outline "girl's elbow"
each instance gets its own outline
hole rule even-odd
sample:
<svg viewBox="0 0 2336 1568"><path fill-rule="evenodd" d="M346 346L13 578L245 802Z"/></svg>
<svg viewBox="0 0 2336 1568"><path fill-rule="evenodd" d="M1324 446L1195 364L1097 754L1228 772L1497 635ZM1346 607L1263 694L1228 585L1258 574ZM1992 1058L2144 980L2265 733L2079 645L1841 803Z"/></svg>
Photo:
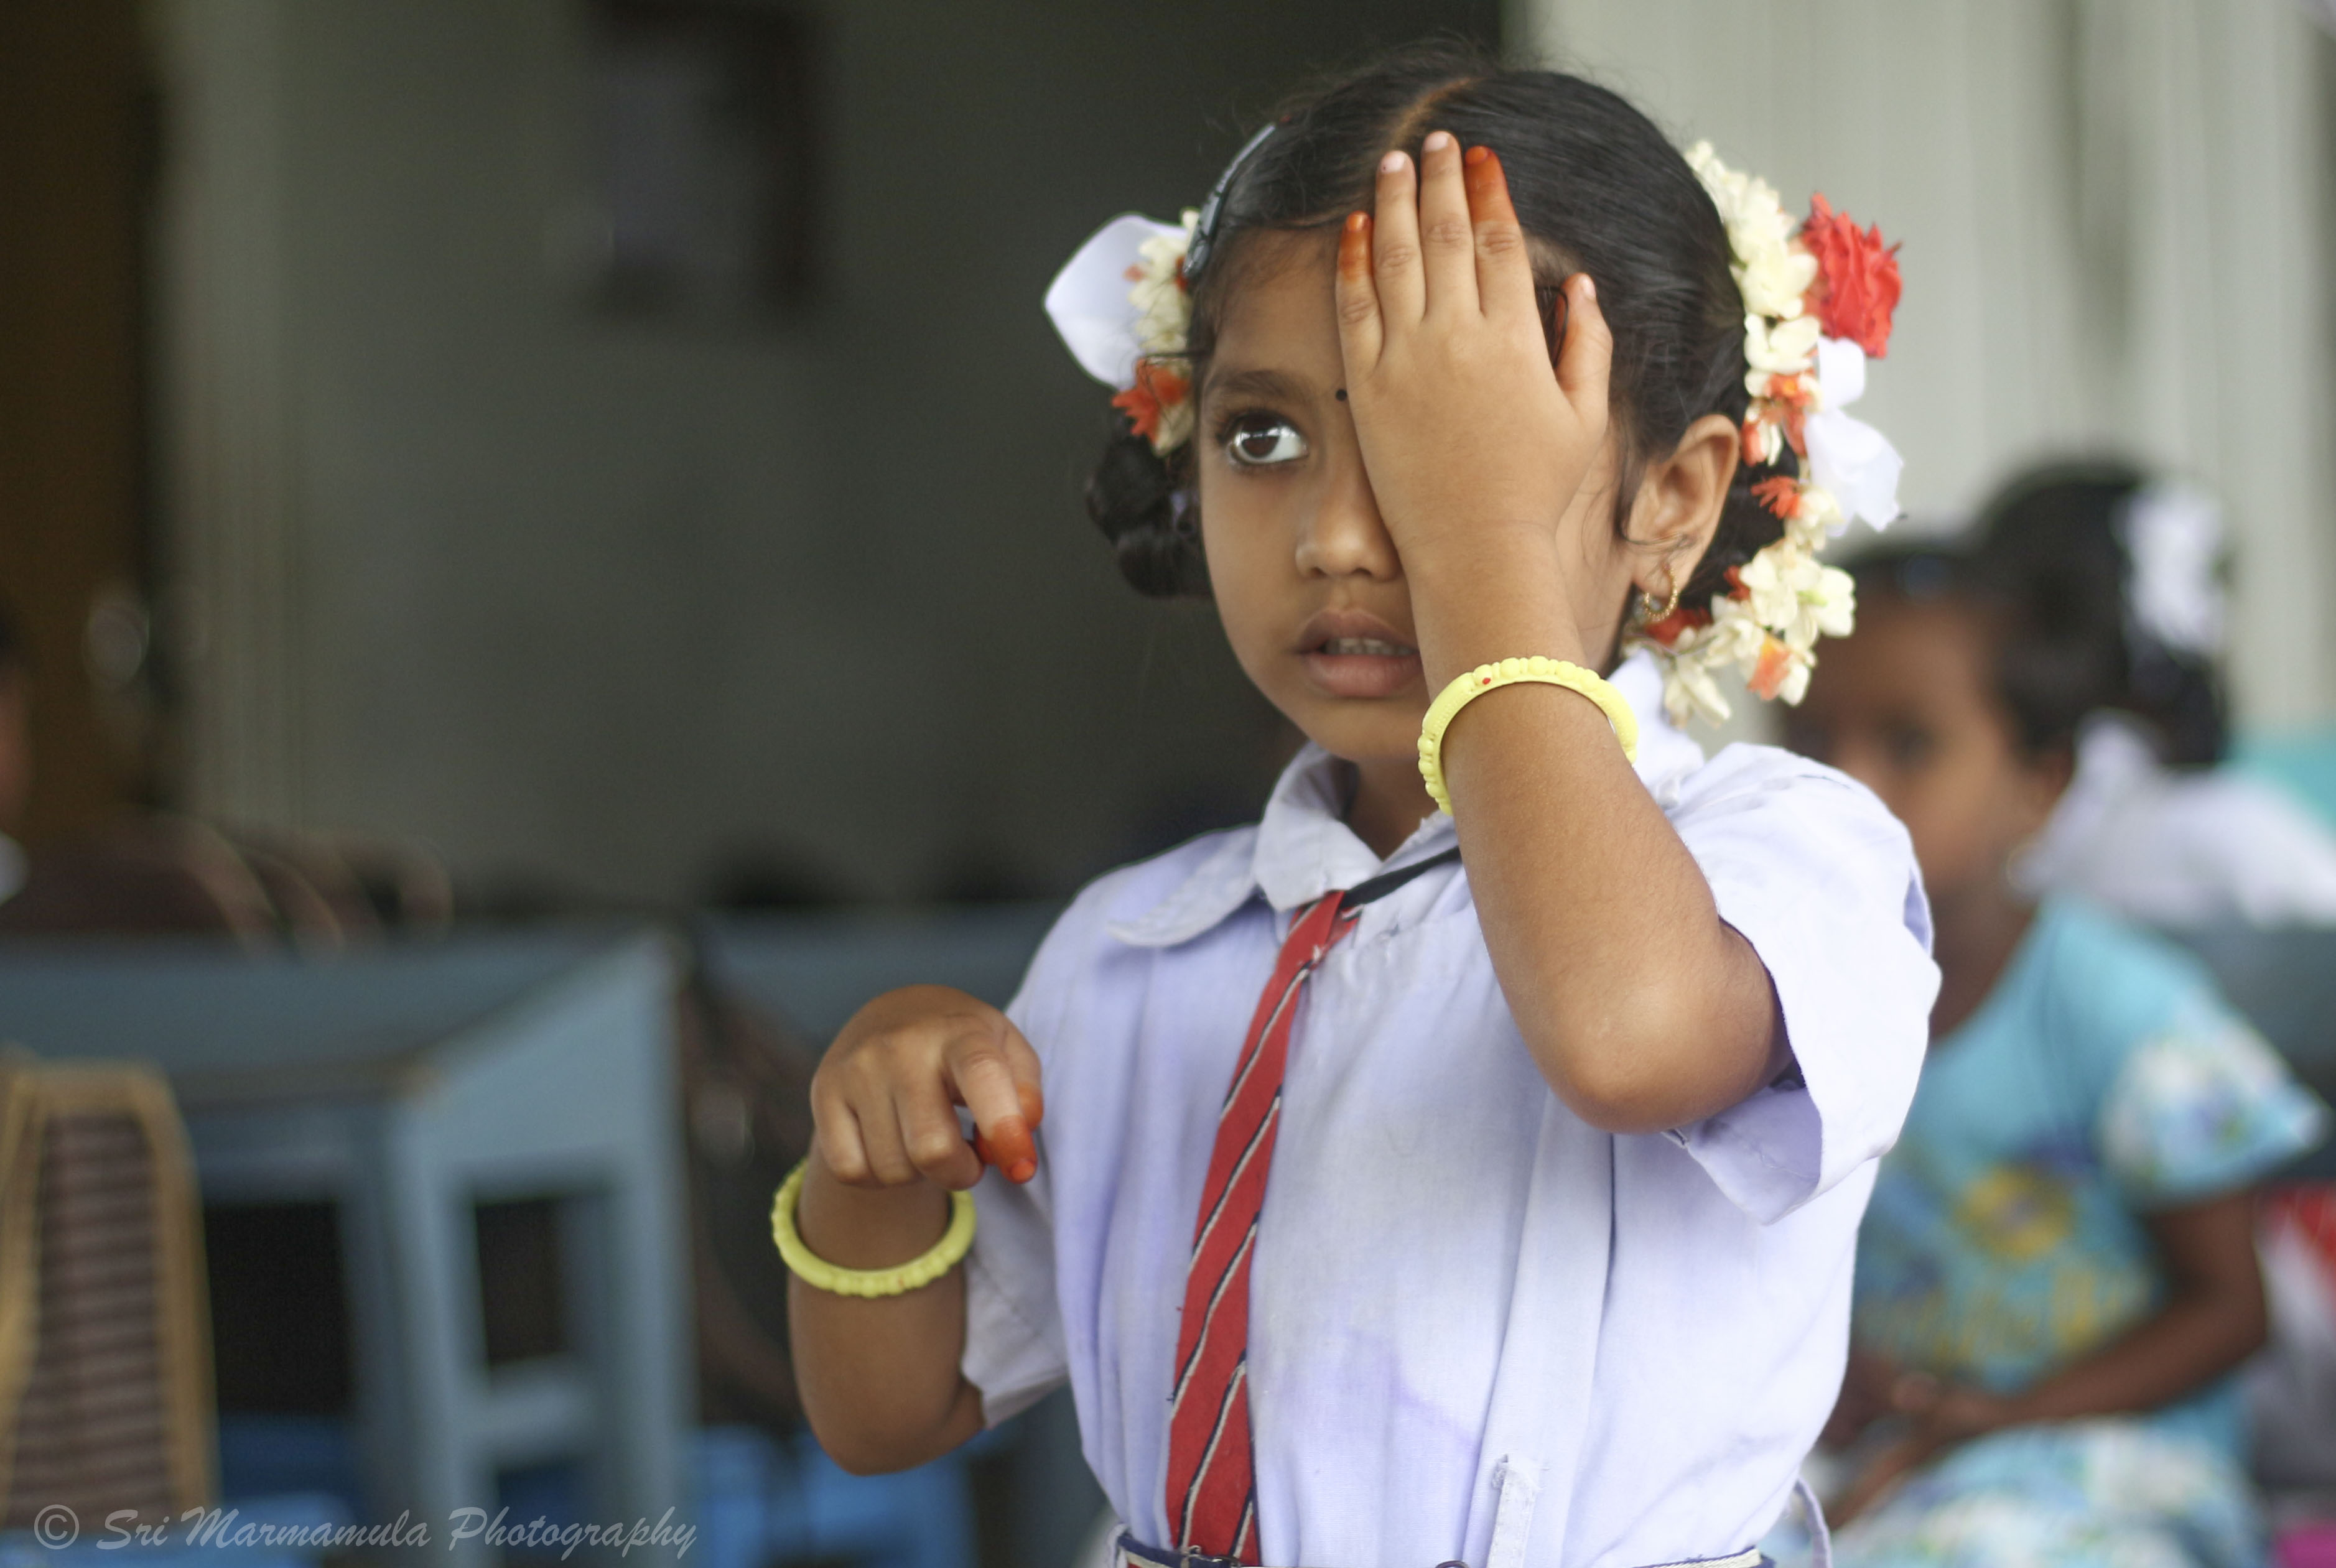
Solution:
<svg viewBox="0 0 2336 1568"><path fill-rule="evenodd" d="M1573 1082L1557 1084L1554 1089L1562 1102L1582 1120L1602 1132L1616 1135L1636 1135L1663 1131L1689 1119L1671 1115L1669 1105L1674 1097L1657 1087L1629 1083Z"/></svg>
<svg viewBox="0 0 2336 1568"><path fill-rule="evenodd" d="M1679 1086L1648 1059L1648 1053L1639 1043L1609 1038L1593 1049L1555 1042L1535 1047L1534 1053L1557 1097L1579 1118L1601 1131L1620 1135L1657 1132L1678 1124Z"/></svg>
<svg viewBox="0 0 2336 1568"><path fill-rule="evenodd" d="M1681 1051L1680 1040L1710 1039L1709 1019L1689 1017L1665 998L1643 998L1559 1023L1528 1042L1558 1097L1580 1118L1599 1130L1621 1135L1662 1132L1699 1119L1742 1097L1734 1080L1745 1075L1725 1070L1726 1054L1718 1048Z"/></svg>
<svg viewBox="0 0 2336 1568"><path fill-rule="evenodd" d="M939 1455L923 1453L920 1447L889 1437L841 1430L834 1422L822 1423L814 1417L808 1422L822 1450L841 1469L854 1476L870 1476L906 1471Z"/></svg>

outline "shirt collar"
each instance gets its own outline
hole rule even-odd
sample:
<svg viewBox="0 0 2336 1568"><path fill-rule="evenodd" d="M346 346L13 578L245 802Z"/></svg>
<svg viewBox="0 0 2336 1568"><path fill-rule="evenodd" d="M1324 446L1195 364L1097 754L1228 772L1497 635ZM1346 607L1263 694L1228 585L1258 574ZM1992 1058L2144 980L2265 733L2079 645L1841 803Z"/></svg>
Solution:
<svg viewBox="0 0 2336 1568"><path fill-rule="evenodd" d="M1343 822L1347 773L1343 764L1309 741L1284 770L1255 829L1228 834L1162 902L1133 920L1109 924L1109 934L1132 946L1166 948L1192 940L1223 921L1260 893L1276 911L1287 911L1378 873L1439 852L1453 842L1456 831L1450 817L1436 812L1384 862ZM1611 678L1640 721L1640 742L1635 770L1660 803L1669 807L1676 799L1679 784L1705 761L1698 744L1669 722L1661 706L1661 677L1650 655L1640 651L1624 661Z"/></svg>

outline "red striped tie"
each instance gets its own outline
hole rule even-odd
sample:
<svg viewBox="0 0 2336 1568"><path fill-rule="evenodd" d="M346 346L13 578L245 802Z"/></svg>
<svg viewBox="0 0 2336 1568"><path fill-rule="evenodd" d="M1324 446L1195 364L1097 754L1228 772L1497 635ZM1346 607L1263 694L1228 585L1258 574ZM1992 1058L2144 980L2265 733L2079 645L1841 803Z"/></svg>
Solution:
<svg viewBox="0 0 2336 1568"><path fill-rule="evenodd" d="M1333 891L1301 911L1284 943L1247 1035L1222 1110L1197 1222L1178 1344L1167 1477L1168 1519L1179 1550L1255 1563L1259 1559L1251 1435L1246 1371L1251 1269L1258 1222L1275 1142L1292 1020L1307 979L1332 946L1351 929L1358 913L1346 892Z"/></svg>

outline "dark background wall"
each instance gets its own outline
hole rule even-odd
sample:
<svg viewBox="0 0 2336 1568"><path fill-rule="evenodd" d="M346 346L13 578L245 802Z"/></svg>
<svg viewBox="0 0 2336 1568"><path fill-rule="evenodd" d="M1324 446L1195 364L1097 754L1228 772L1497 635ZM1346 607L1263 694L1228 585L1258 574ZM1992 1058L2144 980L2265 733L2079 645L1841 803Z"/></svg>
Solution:
<svg viewBox="0 0 2336 1568"><path fill-rule="evenodd" d="M569 0L258 0L280 7L268 47L182 51L170 91L273 103L286 443L289 813L308 823L423 834L472 882L625 898L688 897L719 885L881 900L1064 889L1118 859L1254 811L1289 740L1233 667L1206 608L1148 605L1124 589L1077 502L1081 477L1107 427L1106 397L1058 347L1038 303L1052 272L1096 224L1128 209L1164 217L1198 201L1245 130L1307 72L1432 30L1494 37L1496 6L1397 0L1146 5L1053 0L992 5L874 0L804 9L815 61L815 284L796 315L775 325L596 314L575 278L569 238L589 165L586 10ZM230 784L199 803L249 811Z"/></svg>

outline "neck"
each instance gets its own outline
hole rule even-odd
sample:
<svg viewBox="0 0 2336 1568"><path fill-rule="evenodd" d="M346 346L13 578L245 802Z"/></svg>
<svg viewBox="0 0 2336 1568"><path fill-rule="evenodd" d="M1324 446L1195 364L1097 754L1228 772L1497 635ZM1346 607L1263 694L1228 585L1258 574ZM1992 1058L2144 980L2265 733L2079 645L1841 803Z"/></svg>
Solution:
<svg viewBox="0 0 2336 1568"><path fill-rule="evenodd" d="M1933 955L1942 973L1941 989L1931 1017L1933 1046L1976 1012L2000 979L2033 919L2035 907L2019 897L2001 876L1985 878L1984 884L1932 896Z"/></svg>
<svg viewBox="0 0 2336 1568"><path fill-rule="evenodd" d="M1403 844L1436 808L1420 776L1416 760L1408 758L1378 758L1355 763L1358 781L1346 814L1347 824L1382 861Z"/></svg>

